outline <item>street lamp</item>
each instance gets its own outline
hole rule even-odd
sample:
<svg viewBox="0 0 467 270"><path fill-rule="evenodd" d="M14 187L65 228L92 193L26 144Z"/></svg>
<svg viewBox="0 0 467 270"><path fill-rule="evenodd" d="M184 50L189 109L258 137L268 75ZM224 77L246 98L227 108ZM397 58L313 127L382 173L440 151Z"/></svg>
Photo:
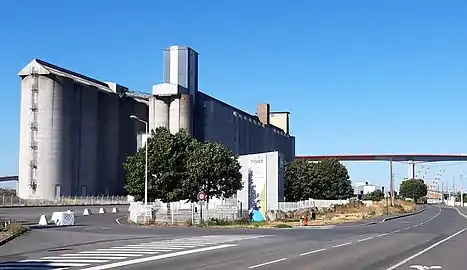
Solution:
<svg viewBox="0 0 467 270"><path fill-rule="evenodd" d="M134 115L130 115L130 119L140 122L145 124L146 137L145 156L145 205L147 205L148 195L148 141L148 122L143 120L138 117Z"/></svg>

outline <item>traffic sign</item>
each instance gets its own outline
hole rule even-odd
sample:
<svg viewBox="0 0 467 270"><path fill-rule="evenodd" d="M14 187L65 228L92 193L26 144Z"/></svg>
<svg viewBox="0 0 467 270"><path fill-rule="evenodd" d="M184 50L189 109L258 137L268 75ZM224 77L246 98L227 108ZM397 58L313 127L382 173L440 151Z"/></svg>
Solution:
<svg viewBox="0 0 467 270"><path fill-rule="evenodd" d="M202 201L206 200L206 194L202 191L200 191L197 195L197 197L198 201Z"/></svg>

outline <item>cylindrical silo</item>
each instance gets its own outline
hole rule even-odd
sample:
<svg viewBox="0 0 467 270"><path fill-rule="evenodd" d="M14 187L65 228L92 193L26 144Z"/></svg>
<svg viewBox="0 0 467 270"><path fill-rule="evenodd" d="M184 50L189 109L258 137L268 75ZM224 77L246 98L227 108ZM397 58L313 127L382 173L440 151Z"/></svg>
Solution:
<svg viewBox="0 0 467 270"><path fill-rule="evenodd" d="M191 96L188 94L182 94L180 98L180 102L179 107L180 113L179 117L180 117L179 123L180 121L180 129L185 129L187 133L191 135L192 133L192 105Z"/></svg>
<svg viewBox="0 0 467 270"><path fill-rule="evenodd" d="M84 87L77 89L78 90L77 94L80 95L79 111L80 115L78 126L79 130L78 134L80 135L79 142L78 155L77 159L79 159L78 168L79 173L77 178L75 179L76 183L74 183L75 189L75 194L83 196L93 195L95 192L95 183L99 180L97 179L98 161L97 155L98 141L98 89L84 86Z"/></svg>
<svg viewBox="0 0 467 270"><path fill-rule="evenodd" d="M169 127L169 104L168 100L162 97L155 97L154 99L155 113L153 120L155 124L154 123L154 128L163 127Z"/></svg>
<svg viewBox="0 0 467 270"><path fill-rule="evenodd" d="M19 155L18 188L17 193L19 197L24 198L28 198L32 197L30 192L29 185L29 180L31 171L30 166L31 156L30 141L31 129L30 131L31 114L30 112L32 101L31 84L32 76L27 76L22 79L21 86L20 121L20 136Z"/></svg>
<svg viewBox="0 0 467 270"><path fill-rule="evenodd" d="M113 193L112 190L114 183L118 178L118 174L121 164L118 164L119 156L119 138L120 134L119 125L119 107L120 103L118 95L110 93L99 92L99 106L98 104L99 112L98 124L99 136L99 154L98 167L99 171L98 188L98 193L106 195Z"/></svg>
<svg viewBox="0 0 467 270"><path fill-rule="evenodd" d="M149 129L150 131L154 129L155 129L155 121L154 121L156 113L155 112L155 97L153 96L151 96L148 101L149 105L149 115L148 113Z"/></svg>
<svg viewBox="0 0 467 270"><path fill-rule="evenodd" d="M169 113L169 127L170 133L174 134L178 132L180 127L180 96L176 96L171 98L170 102Z"/></svg>
<svg viewBox="0 0 467 270"><path fill-rule="evenodd" d="M70 195L71 182L71 166L69 125L69 108L71 91L67 92L66 86L70 87L71 83L60 77L51 77L41 76L39 80L38 109L38 146L37 169L37 196L42 196L47 199L51 199L63 195Z"/></svg>

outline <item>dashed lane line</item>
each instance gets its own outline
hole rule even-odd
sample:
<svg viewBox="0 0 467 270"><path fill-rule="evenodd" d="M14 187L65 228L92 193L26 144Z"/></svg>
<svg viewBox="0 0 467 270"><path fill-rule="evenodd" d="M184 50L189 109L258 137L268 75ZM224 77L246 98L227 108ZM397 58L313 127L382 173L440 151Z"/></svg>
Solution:
<svg viewBox="0 0 467 270"><path fill-rule="evenodd" d="M336 245L333 246L333 248L343 247L344 246L350 245L354 242L349 242L345 243Z"/></svg>
<svg viewBox="0 0 467 270"><path fill-rule="evenodd" d="M110 246L106 248L100 248L92 250L85 250L72 253L52 255L35 259L29 259L25 260L4 262L0 263L0 270L12 269L29 269L33 270L48 269L52 267L63 267L67 268L74 267L88 267L93 270L99 270L134 264L149 261L186 255L199 252L205 252L213 250L236 246L236 242L244 240L266 237L271 235L207 235L203 236L148 242L137 244L130 244L123 246Z"/></svg>
<svg viewBox="0 0 467 270"><path fill-rule="evenodd" d="M300 256L303 256L312 254L324 251L325 251L327 250L323 248L321 249L315 250L308 252L300 254Z"/></svg>
<svg viewBox="0 0 467 270"><path fill-rule="evenodd" d="M347 246L355 243L359 243L371 240L377 238L382 237L403 231L420 226L427 223L431 221L435 218L441 213L442 209L440 208L438 213L433 216L429 219L416 225L407 227L402 229L400 229L387 233L380 234L375 236L365 238L357 240L356 242L347 242L342 244L334 245L331 249ZM280 259L263 263L251 266L248 268L251 269L256 268L283 261L287 260L289 258L285 257ZM317 253L329 251L328 249L322 248L323 249L319 249L299 254L299 256L303 256L315 254ZM394 270L392 269L387 269L390 270Z"/></svg>
<svg viewBox="0 0 467 270"><path fill-rule="evenodd" d="M287 258L283 258L279 259L263 263L256 265L254 265L247 268L252 269L268 265L279 262L287 260Z"/></svg>

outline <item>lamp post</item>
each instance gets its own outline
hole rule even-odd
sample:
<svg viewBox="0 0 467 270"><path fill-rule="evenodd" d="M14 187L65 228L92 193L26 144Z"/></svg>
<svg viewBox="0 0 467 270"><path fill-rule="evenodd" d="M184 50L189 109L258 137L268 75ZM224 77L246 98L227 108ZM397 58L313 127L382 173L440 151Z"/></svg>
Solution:
<svg viewBox="0 0 467 270"><path fill-rule="evenodd" d="M145 200L145 205L147 205L148 199L148 142L147 144L148 136L148 122L143 120L138 117L134 115L130 115L130 119L140 122L145 124L146 137L145 154Z"/></svg>

